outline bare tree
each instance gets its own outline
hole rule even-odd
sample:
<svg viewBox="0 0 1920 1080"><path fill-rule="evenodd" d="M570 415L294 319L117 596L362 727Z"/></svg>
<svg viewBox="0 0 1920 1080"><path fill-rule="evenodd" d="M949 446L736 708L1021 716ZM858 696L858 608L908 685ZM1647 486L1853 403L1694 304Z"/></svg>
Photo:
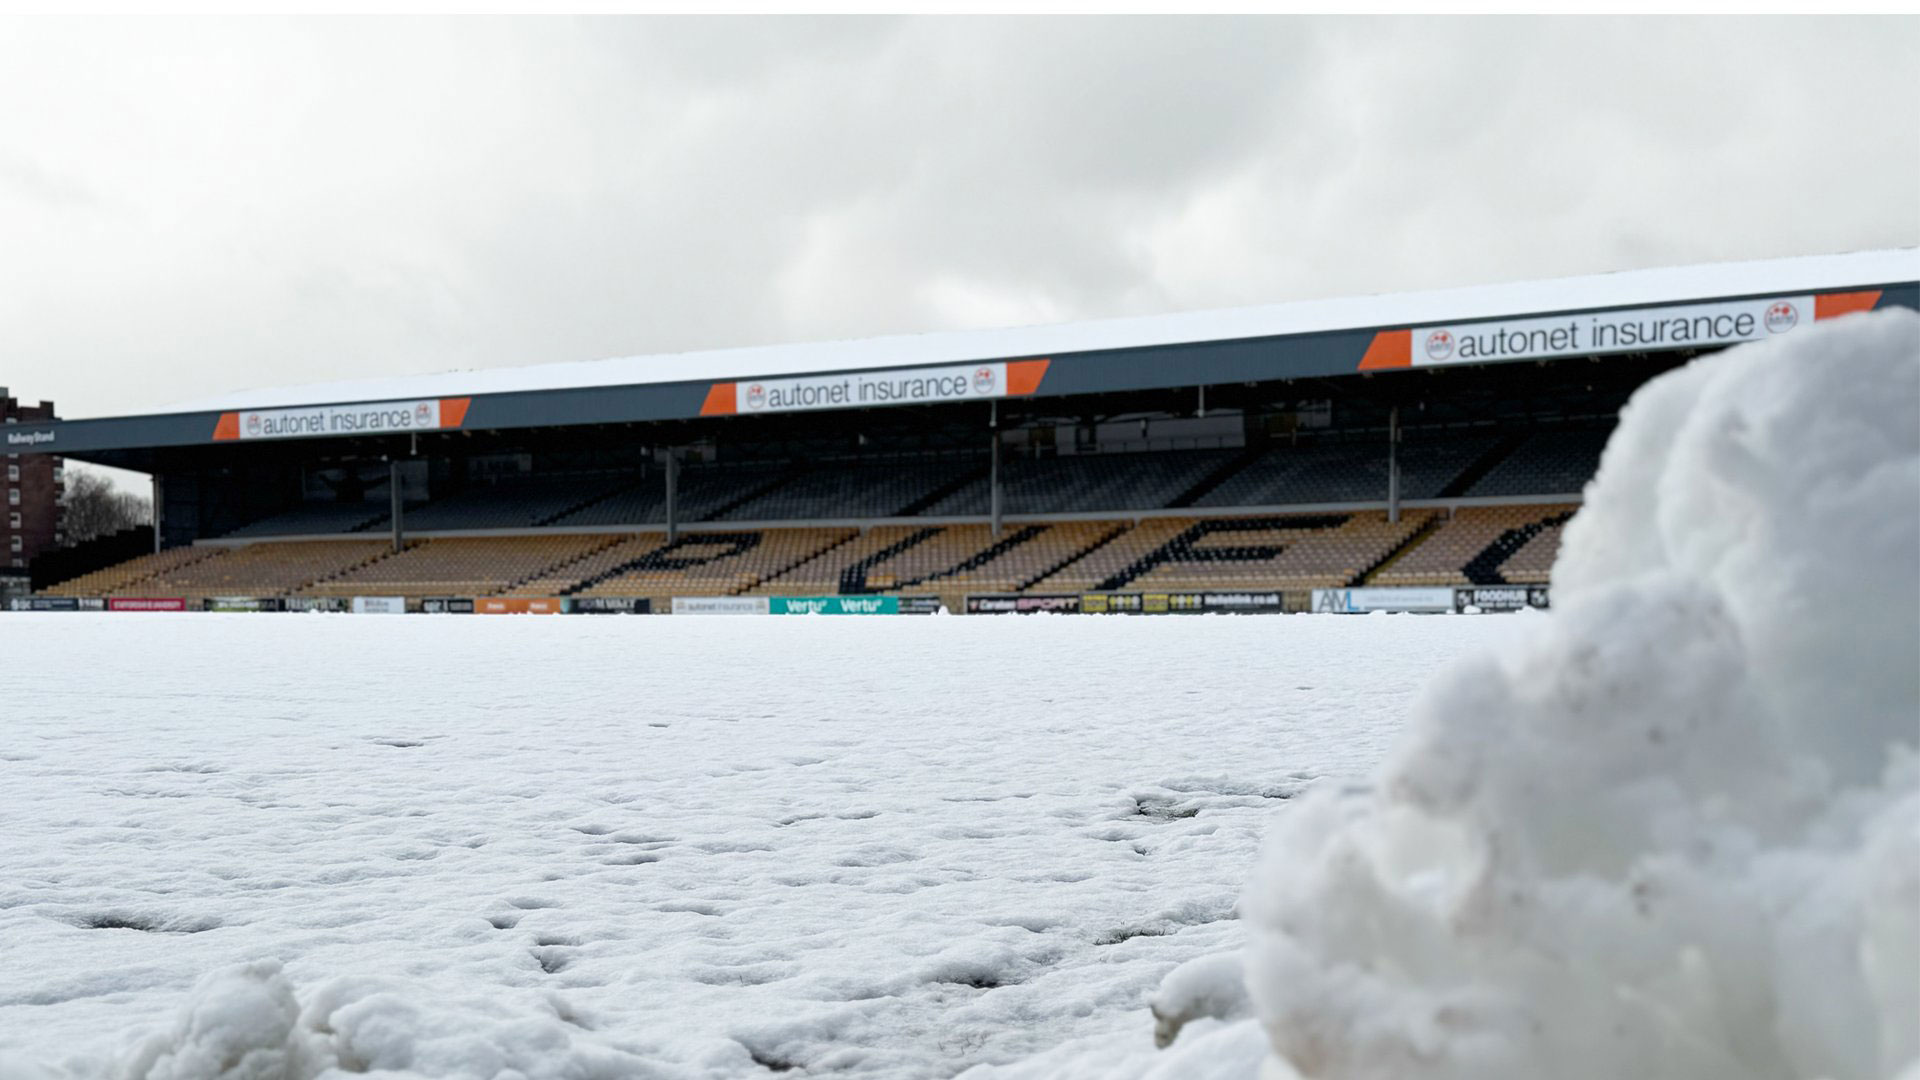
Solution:
<svg viewBox="0 0 1920 1080"><path fill-rule="evenodd" d="M68 545L77 544L128 528L150 523L152 519L150 500L137 494L116 490L110 482L100 474L69 468L62 499L62 523Z"/></svg>

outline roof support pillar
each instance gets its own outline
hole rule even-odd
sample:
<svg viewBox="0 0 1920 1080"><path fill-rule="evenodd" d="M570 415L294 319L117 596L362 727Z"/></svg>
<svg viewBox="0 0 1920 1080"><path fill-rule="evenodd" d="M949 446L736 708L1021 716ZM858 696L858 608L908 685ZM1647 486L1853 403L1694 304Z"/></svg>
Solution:
<svg viewBox="0 0 1920 1080"><path fill-rule="evenodd" d="M152 491L152 525L154 537L153 549L156 554L162 550L164 493L163 488L163 478L157 470L151 477Z"/></svg>
<svg viewBox="0 0 1920 1080"><path fill-rule="evenodd" d="M680 463L677 449L669 448L666 459L664 473L666 528L667 539L670 544L676 542L678 537L677 502L677 492L679 468Z"/></svg>
<svg viewBox="0 0 1920 1080"><path fill-rule="evenodd" d="M997 540L1001 534L1002 524L1002 496L1000 482L1001 437L997 425L997 401L990 403L990 515L992 536Z"/></svg>
<svg viewBox="0 0 1920 1080"><path fill-rule="evenodd" d="M1397 453L1397 445L1400 440L1400 433L1398 421L1398 405L1391 408L1389 430L1388 481L1388 521L1397 524L1400 520L1400 474Z"/></svg>
<svg viewBox="0 0 1920 1080"><path fill-rule="evenodd" d="M397 458L389 458L390 509L391 527L391 550L396 553L400 552L404 546L403 502L402 496L400 462Z"/></svg>

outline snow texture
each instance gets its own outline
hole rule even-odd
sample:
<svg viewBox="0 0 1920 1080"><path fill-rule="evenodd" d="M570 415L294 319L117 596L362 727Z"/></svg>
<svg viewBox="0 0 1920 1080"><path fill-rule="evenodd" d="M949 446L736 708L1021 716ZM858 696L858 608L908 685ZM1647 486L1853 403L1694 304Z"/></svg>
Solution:
<svg viewBox="0 0 1920 1080"><path fill-rule="evenodd" d="M1842 318L1791 337L1716 354L1650 383L1634 397L1564 542L1551 615L1522 617L1530 629L1517 647L1455 663L1418 697L1408 735L1368 786L1321 787L1280 815L1246 895L1249 987L1274 1054L1265 1074L1333 1080L1589 1080L1767 1080L1920 1076L1920 536L1920 315L1897 311Z"/></svg>
<svg viewBox="0 0 1920 1080"><path fill-rule="evenodd" d="M1148 997L1177 964L1244 945L1234 906L1267 825L1307 790L1364 777L1399 734L1416 688L1448 661L1518 630L1514 617L1168 617L797 619L14 614L0 616L0 671L8 688L0 783L0 1080L307 1080L314 1077L552 1080L846 1075L852 1077L1061 1076L1247 1080L1266 1051L1258 1029L1200 1016L1156 1052Z"/></svg>

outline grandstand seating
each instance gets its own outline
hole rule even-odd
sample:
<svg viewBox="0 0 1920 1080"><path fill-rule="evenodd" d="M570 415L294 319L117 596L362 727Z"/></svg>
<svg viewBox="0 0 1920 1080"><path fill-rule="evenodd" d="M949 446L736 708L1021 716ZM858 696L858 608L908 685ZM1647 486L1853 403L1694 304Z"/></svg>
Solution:
<svg viewBox="0 0 1920 1080"><path fill-rule="evenodd" d="M245 538L279 536L324 535L369 530L387 522L390 508L383 502L357 501L353 502L317 502L307 503L273 516L250 523L226 534L227 538Z"/></svg>
<svg viewBox="0 0 1920 1080"><path fill-rule="evenodd" d="M575 594L584 597L648 597L662 607L675 595L736 595L797 567L858 536L858 530L850 528L777 528L758 531L684 534L677 541L640 556L634 565L593 583Z"/></svg>
<svg viewBox="0 0 1920 1080"><path fill-rule="evenodd" d="M781 482L793 473L791 465L748 462L735 464L688 464L680 470L676 493L676 512L682 522L701 522ZM664 524L666 517L664 478L659 470L650 470L642 479L629 475L624 484L601 499L556 517L550 524L560 526L590 526Z"/></svg>
<svg viewBox="0 0 1920 1080"><path fill-rule="evenodd" d="M1546 582L1571 505L1464 507L1454 513L1409 509L1394 523L1382 511L1224 518L1183 516L1144 519L1008 523L997 538L986 524L779 528L687 533L671 544L662 533L532 533L507 537L428 537L392 554L386 539L263 541L232 547L186 547L144 556L45 590L55 596L481 596L647 597L664 607L673 595L934 594L956 609L966 593L1121 591L1298 590L1366 583L1382 585L1530 584Z"/></svg>
<svg viewBox="0 0 1920 1080"><path fill-rule="evenodd" d="M1425 512L1408 512L1398 523L1390 523L1383 512L1348 515L1198 521L1162 554L1164 560L1145 568L1123 586L1136 591L1224 589L1306 589L1341 586L1352 583L1420 529L1428 516Z"/></svg>
<svg viewBox="0 0 1920 1080"><path fill-rule="evenodd" d="M156 574L143 588L150 588L160 595L193 598L235 595L259 597L279 596L343 574L381 558L392 550L386 539L269 542L231 549L219 557L200 560Z"/></svg>
<svg viewBox="0 0 1920 1080"><path fill-rule="evenodd" d="M1532 506L1463 507L1452 518L1442 521L1430 535L1371 578L1370 585L1455 585L1521 583L1526 580L1544 580L1558 545L1559 524L1573 512L1573 506ZM1502 568L1511 560L1520 577L1506 578ZM1534 544L1550 529L1554 538Z"/></svg>
<svg viewBox="0 0 1920 1080"><path fill-rule="evenodd" d="M1526 540L1504 561L1497 565L1497 572L1508 584L1548 584L1551 569L1559 551L1565 521L1549 519L1550 523Z"/></svg>
<svg viewBox="0 0 1920 1080"><path fill-rule="evenodd" d="M665 546L668 542L663 532L632 535L597 550L582 558L554 567L503 591L501 595L541 597L558 596L572 591L586 583L610 573Z"/></svg>
<svg viewBox="0 0 1920 1080"><path fill-rule="evenodd" d="M1162 508L1242 454L1240 450L1187 450L1146 453L1088 454L1003 460L1001 470L1002 510L1009 514L1074 513ZM989 513L990 483L984 475L923 510L926 516L982 515Z"/></svg>
<svg viewBox="0 0 1920 1080"><path fill-rule="evenodd" d="M621 536L561 534L480 538L438 538L414 542L407 549L301 591L307 594L323 596L379 595L417 597L442 595L483 596L507 590L525 581L550 574L618 542Z"/></svg>
<svg viewBox="0 0 1920 1080"><path fill-rule="evenodd" d="M1534 434L1527 437L1508 455L1471 486L1467 494L1475 496L1554 495L1579 493L1594 475L1610 431L1596 428L1571 428Z"/></svg>
<svg viewBox="0 0 1920 1080"><path fill-rule="evenodd" d="M225 554L224 549L208 547L181 547L144 555L81 576L42 590L44 595L78 597L133 595L142 591L141 586L160 574Z"/></svg>
<svg viewBox="0 0 1920 1080"><path fill-rule="evenodd" d="M546 524L572 511L583 508L635 483L633 477L623 474L597 473L584 475L516 476L477 481L465 491L405 510L404 523L407 531L440 531L525 528Z"/></svg>
<svg viewBox="0 0 1920 1080"><path fill-rule="evenodd" d="M1386 500L1389 486L1388 450L1383 436L1380 440L1311 442L1270 448L1201 497L1193 505L1212 507L1303 505ZM1397 453L1401 473L1400 494L1403 499L1438 498L1450 482L1499 442L1494 434L1441 435L1415 431L1406 432Z"/></svg>
<svg viewBox="0 0 1920 1080"><path fill-rule="evenodd" d="M986 474L988 460L982 455L917 459L905 458L878 463L819 463L810 471L730 509L710 520L761 521L899 516L911 506L972 473Z"/></svg>

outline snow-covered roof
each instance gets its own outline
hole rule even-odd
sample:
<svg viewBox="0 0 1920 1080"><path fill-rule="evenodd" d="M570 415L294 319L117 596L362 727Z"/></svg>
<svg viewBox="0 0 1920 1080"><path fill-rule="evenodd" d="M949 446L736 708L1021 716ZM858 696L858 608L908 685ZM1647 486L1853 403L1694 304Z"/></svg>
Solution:
<svg viewBox="0 0 1920 1080"><path fill-rule="evenodd" d="M960 331L640 356L246 390L172 406L166 412L248 409L328 403L444 397L878 369L1369 328L1460 322L1468 320L1920 280L1920 249L1899 249L1630 271L1540 281L1002 329Z"/></svg>

